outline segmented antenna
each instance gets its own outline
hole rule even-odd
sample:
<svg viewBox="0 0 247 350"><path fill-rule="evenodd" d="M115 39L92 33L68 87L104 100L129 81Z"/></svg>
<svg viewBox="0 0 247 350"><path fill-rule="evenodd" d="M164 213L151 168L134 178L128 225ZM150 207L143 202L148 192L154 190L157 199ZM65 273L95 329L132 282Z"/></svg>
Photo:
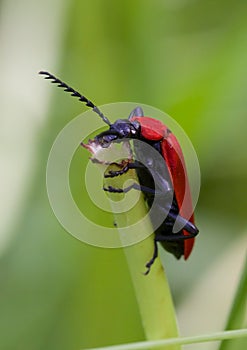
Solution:
<svg viewBox="0 0 247 350"><path fill-rule="evenodd" d="M90 107L93 111L99 115L104 122L110 126L111 124L107 117L103 115L103 114L99 109L98 107L94 105L94 103L89 100L71 87L57 78L53 75L48 72L44 71L41 71L38 73L45 76L45 79L51 80L51 83L58 84L58 88L59 87L63 88L65 92L71 93L71 97L72 96L79 98L79 102L80 101L86 104L86 106Z"/></svg>

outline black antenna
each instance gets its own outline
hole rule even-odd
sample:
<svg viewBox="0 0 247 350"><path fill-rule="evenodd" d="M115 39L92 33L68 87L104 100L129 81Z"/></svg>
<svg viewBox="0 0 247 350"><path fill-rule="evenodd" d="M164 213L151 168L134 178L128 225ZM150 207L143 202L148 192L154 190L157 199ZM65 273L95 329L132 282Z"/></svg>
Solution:
<svg viewBox="0 0 247 350"><path fill-rule="evenodd" d="M75 90L67 85L67 84L63 82L59 79L57 78L53 75L48 72L44 71L40 71L39 74L44 75L45 75L45 79L47 79L51 80L51 84L52 83L58 84L58 87L64 88L64 91L67 92L71 93L71 97L72 96L79 98L79 101L84 102L88 107L92 108L94 112L98 114L102 119L104 122L110 126L111 124L107 117L103 115L103 114L99 109L97 106L95 106L93 102L92 102Z"/></svg>

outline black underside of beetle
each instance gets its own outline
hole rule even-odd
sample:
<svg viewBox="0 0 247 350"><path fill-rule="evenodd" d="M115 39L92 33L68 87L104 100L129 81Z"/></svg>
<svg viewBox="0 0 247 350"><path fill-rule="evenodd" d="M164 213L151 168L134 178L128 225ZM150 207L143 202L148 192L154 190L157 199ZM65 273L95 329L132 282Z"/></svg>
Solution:
<svg viewBox="0 0 247 350"><path fill-rule="evenodd" d="M164 241L159 241L165 250L173 254L178 260L184 253L184 240L180 239L176 240L175 235L184 233L180 231L175 234L173 232L173 228L175 221L171 216L167 215L167 201L164 195L161 199L161 204L158 210L161 213L156 213L164 216L165 218L163 222L155 231L156 238L158 235L167 236L174 236L174 240ZM136 171L140 184L156 191L153 176L149 170L145 167L137 168ZM176 218L179 213L179 210L176 198L173 192L173 197L168 211L173 214L172 216ZM160 167L162 172L164 172L164 165L166 169L164 176L171 186L171 181L167 167L162 157L162 164L159 168L159 164L155 164L153 172L158 172ZM152 207L155 195L151 193L147 193L143 192L144 197L147 204L148 208ZM147 142L158 151L162 156L161 151L161 146L160 142L151 142ZM135 152L137 151L135 146ZM163 206L163 212L161 211ZM151 220L152 223L152 217Z"/></svg>

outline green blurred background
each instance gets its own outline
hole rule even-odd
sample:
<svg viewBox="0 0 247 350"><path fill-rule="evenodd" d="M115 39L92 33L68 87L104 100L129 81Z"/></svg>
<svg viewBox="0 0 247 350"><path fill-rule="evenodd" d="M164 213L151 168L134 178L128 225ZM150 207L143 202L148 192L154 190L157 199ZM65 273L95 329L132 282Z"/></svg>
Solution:
<svg viewBox="0 0 247 350"><path fill-rule="evenodd" d="M0 64L1 82L1 176L0 275L0 347L5 350L20 349L76 349L142 340L144 335L132 285L123 251L97 248L81 243L63 230L50 208L46 192L45 175L47 158L54 139L63 126L86 108L42 80L36 73L42 69L49 70L82 92L98 104L122 101L140 102L154 106L166 112L179 122L189 136L198 154L202 176L201 194L196 211L197 224L201 231L189 262L177 261L170 255L160 252L170 281L182 336L223 330L240 273L246 250L246 234L247 160L246 145L247 31L246 20L247 2L230 0L208 1L191 0L81 1L44 0L43 2L2 0L0 4L0 26L1 48ZM215 344L198 345L196 349L213 349ZM86 159L77 162L78 175ZM78 199L88 208L89 204L78 195Z"/></svg>

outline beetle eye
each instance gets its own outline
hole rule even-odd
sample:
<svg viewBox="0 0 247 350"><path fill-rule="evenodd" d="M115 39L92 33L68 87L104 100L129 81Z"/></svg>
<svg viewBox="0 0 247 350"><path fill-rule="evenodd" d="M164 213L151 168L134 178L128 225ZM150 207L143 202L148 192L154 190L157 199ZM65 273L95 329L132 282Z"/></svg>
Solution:
<svg viewBox="0 0 247 350"><path fill-rule="evenodd" d="M109 141L108 137L104 136L106 137L102 137L100 140L100 145L104 148L108 148L110 145L110 139Z"/></svg>
<svg viewBox="0 0 247 350"><path fill-rule="evenodd" d="M120 133L121 136L124 137L128 136L130 133L130 128L131 127L127 126L121 130Z"/></svg>
<svg viewBox="0 0 247 350"><path fill-rule="evenodd" d="M109 147L110 143L109 144L108 140L104 140L104 139L103 137L100 141L100 145L104 148L105 148Z"/></svg>
<svg viewBox="0 0 247 350"><path fill-rule="evenodd" d="M125 135L129 133L129 131L127 128L124 130L125 129L119 130L119 134L121 137L125 137Z"/></svg>

